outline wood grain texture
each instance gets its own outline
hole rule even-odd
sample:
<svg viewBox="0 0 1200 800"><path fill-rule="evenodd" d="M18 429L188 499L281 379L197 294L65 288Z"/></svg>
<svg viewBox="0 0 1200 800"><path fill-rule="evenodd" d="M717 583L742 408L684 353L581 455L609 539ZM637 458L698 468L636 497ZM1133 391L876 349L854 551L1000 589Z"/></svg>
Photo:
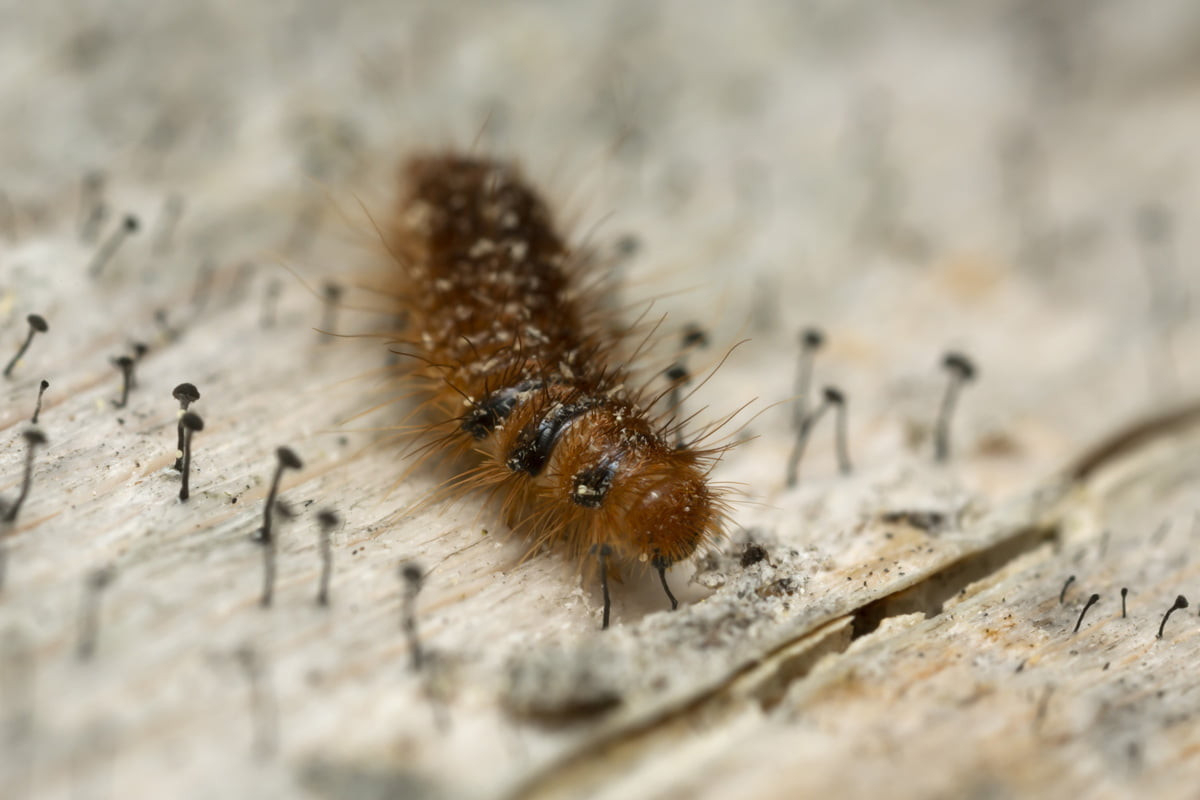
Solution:
<svg viewBox="0 0 1200 800"><path fill-rule="evenodd" d="M873 797L1191 797L1198 782L1195 605L1157 626L1177 594L1200 602L1196 568L1200 326L1187 302L1197 294L1195 150L1198 16L1189 2L1160 2L1154 15L1081 3L783 3L304 3L196 1L148 7L132 3L0 4L0 107L6 121L0 201L0 358L17 349L30 312L50 322L0 391L0 499L16 498L38 381L48 380L32 489L16 523L2 530L8 567L0 604L0 793L5 797ZM599 587L556 551L527 560L482 497L423 503L445 476L408 466L394 432L407 410L378 333L392 324L368 286L389 264L370 221L394 206L398 165L423 147L472 144L518 159L570 224L571 242L616 263L621 280L609 301L630 319L666 315L662 341L636 369L654 382L685 322L701 320L714 344L690 365L698 375L730 355L688 405L712 420L752 402L731 427L742 441L715 474L743 493L726 540L670 574L682 607L671 614L652 574L616 587L613 630L599 632ZM809 324L827 332L815 379L848 395L853 475L838 474L831 426L816 429L794 490L784 488L791 396L798 329ZM285 476L282 497L298 515L280 527L275 604L259 607L262 547L254 542L279 445L294 447L306 466ZM932 464L932 421L945 384L938 362L949 348L969 353L981 372L960 398L950 464ZM191 500L178 502L173 386L187 380L200 387ZM397 568L413 559L429 570L416 609L427 669L411 672ZM337 509L331 607L317 607L317 510ZM88 574L105 566L116 576L100 597L94 654L78 658ZM92 254L127 211L144 223L95 280L86 275ZM99 170L107 212L95 241L81 240L81 185ZM115 409L121 378L109 360L147 343L127 408ZM319 293L327 280L350 287L334 318L331 338ZM183 200L172 237L158 245L175 196ZM1072 633L1089 595L1101 598Z"/></svg>

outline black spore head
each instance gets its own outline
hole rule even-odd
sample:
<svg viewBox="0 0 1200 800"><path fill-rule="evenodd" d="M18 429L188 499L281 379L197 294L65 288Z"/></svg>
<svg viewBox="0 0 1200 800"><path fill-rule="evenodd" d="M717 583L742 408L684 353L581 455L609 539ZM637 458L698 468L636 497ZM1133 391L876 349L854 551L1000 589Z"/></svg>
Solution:
<svg viewBox="0 0 1200 800"><path fill-rule="evenodd" d="M401 579L413 589L419 589L423 581L424 575L420 565L414 562L408 562L400 566L399 572Z"/></svg>
<svg viewBox="0 0 1200 800"><path fill-rule="evenodd" d="M628 233L623 235L616 240L615 247L618 255L623 258L627 258L632 256L637 253L641 246L641 241L635 234Z"/></svg>
<svg viewBox="0 0 1200 800"><path fill-rule="evenodd" d="M110 566L90 570L86 577L86 583L93 592L102 590L111 584L116 576L116 571L114 567Z"/></svg>
<svg viewBox="0 0 1200 800"><path fill-rule="evenodd" d="M47 439L40 429L31 427L22 432L22 436L31 448L37 447L45 444Z"/></svg>
<svg viewBox="0 0 1200 800"><path fill-rule="evenodd" d="M320 526L325 529L331 529L339 524L340 519L337 513L331 509L322 509L317 515L317 519Z"/></svg>
<svg viewBox="0 0 1200 800"><path fill-rule="evenodd" d="M703 348L707 347L709 343L708 333L695 322L686 324L684 329L683 338L683 346L686 348L696 347Z"/></svg>
<svg viewBox="0 0 1200 800"><path fill-rule="evenodd" d="M193 384L184 382L180 384L173 389L172 396L185 408L192 403L200 400L200 394L197 389Z"/></svg>
<svg viewBox="0 0 1200 800"><path fill-rule="evenodd" d="M801 331L800 338L802 346L806 349L811 350L816 350L823 346L825 339L824 333L819 329L810 327Z"/></svg>
<svg viewBox="0 0 1200 800"><path fill-rule="evenodd" d="M180 423L186 430L194 432L202 431L204 427L204 423L201 417L197 414L193 412L186 412L180 419Z"/></svg>
<svg viewBox="0 0 1200 800"><path fill-rule="evenodd" d="M138 232L140 225L139 219L135 215L127 214L123 220L123 227L126 232L131 233Z"/></svg>
<svg viewBox="0 0 1200 800"><path fill-rule="evenodd" d="M839 389L832 386L828 386L823 388L823 394L825 401L833 405L844 405L845 401L845 394Z"/></svg>
<svg viewBox="0 0 1200 800"><path fill-rule="evenodd" d="M677 362L669 366L665 373L667 378L673 382L679 382L687 380L689 376L687 369L682 363Z"/></svg>
<svg viewBox="0 0 1200 800"><path fill-rule="evenodd" d="M279 463L286 468L297 470L304 468L301 460L294 451L287 447L279 447L276 452Z"/></svg>
<svg viewBox="0 0 1200 800"><path fill-rule="evenodd" d="M976 367L968 357L960 353L954 352L949 352L944 355L942 362L943 367L963 381L971 381L975 379L977 375Z"/></svg>
<svg viewBox="0 0 1200 800"><path fill-rule="evenodd" d="M29 314L27 317L27 322L33 330L43 334L48 331L48 324L44 317L37 314Z"/></svg>

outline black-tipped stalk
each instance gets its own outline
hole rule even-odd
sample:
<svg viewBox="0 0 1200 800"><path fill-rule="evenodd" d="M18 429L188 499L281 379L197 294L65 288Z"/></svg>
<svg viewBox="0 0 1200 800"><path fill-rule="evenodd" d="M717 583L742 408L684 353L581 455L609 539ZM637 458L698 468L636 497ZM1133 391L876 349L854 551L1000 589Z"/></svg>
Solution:
<svg viewBox="0 0 1200 800"><path fill-rule="evenodd" d="M101 274L105 267L128 236L138 231L140 225L136 216L126 215L123 219L121 225L98 249L87 271L92 278L98 278Z"/></svg>
<svg viewBox="0 0 1200 800"><path fill-rule="evenodd" d="M199 314L206 307L211 291L216 269L215 262L210 258L206 258L199 267L191 302L194 308L195 313Z"/></svg>
<svg viewBox="0 0 1200 800"><path fill-rule="evenodd" d="M677 610L678 606L678 601L671 591L666 576L666 570L670 566L670 562L666 558L660 557L656 557L652 562L654 567L658 573L662 587L670 602L672 611Z"/></svg>
<svg viewBox="0 0 1200 800"><path fill-rule="evenodd" d="M111 566L90 571L86 576L80 618L80 633L76 653L78 659L82 661L88 660L94 655L99 628L101 596L106 588L111 584L115 577L115 571Z"/></svg>
<svg viewBox="0 0 1200 800"><path fill-rule="evenodd" d="M809 403L809 391L815 354L823 346L825 339L823 332L815 328L806 328L800 332L800 353L797 369L794 391L796 396L793 406L792 425L794 431L800 431L808 415Z"/></svg>
<svg viewBox="0 0 1200 800"><path fill-rule="evenodd" d="M276 543L272 530L273 514L276 504L276 498L283 472L287 469L300 470L304 464L290 448L281 447L276 450L277 466L264 509L263 525L259 530L259 540L264 548L264 578L261 605L265 607L271 606L275 576L275 561Z"/></svg>
<svg viewBox="0 0 1200 800"><path fill-rule="evenodd" d="M424 660L417 629L416 614L416 600L424 581L424 573L418 564L410 562L402 565L399 570L399 575L403 585L403 593L402 626L409 645L411 669L415 672L420 671Z"/></svg>
<svg viewBox="0 0 1200 800"><path fill-rule="evenodd" d="M37 314L31 314L26 317L30 328L26 338L21 346L13 357L8 363L3 372L4 377L10 377L13 369L29 347L34 337L38 333L44 333L48 331L48 325L45 319Z"/></svg>
<svg viewBox="0 0 1200 800"><path fill-rule="evenodd" d="M248 297L249 288L256 271L256 266L253 262L245 261L239 264L235 272L234 277L226 296L226 304L234 304Z"/></svg>
<svg viewBox="0 0 1200 800"><path fill-rule="evenodd" d="M163 256L170 251L172 235L184 209L184 198L176 193L170 193L164 200L162 214L152 250L153 256Z"/></svg>
<svg viewBox="0 0 1200 800"><path fill-rule="evenodd" d="M16 209L11 199L7 193L0 189L0 234L12 242L16 241L18 237L17 218Z"/></svg>
<svg viewBox="0 0 1200 800"><path fill-rule="evenodd" d="M189 485L191 454L191 442L193 434L203 430L204 424L202 418L193 412L186 412L180 418L180 426L185 433L182 448L182 455L181 486L179 496L180 501L187 501L189 497Z"/></svg>
<svg viewBox="0 0 1200 800"><path fill-rule="evenodd" d="M84 176L81 187L79 215L78 221L80 238L85 243L93 243L108 212L108 207L103 198L105 181L105 175L101 172L90 172Z"/></svg>
<svg viewBox="0 0 1200 800"><path fill-rule="evenodd" d="M180 331L174 328L169 324L168 315L168 310L164 308L159 308L154 313L154 319L159 331L159 335L160 341L167 342L172 342L179 338Z"/></svg>
<svg viewBox="0 0 1200 800"><path fill-rule="evenodd" d="M1122 618L1126 618L1126 601L1129 589L1126 587L1122 587L1121 592L1120 590L1122 605Z"/></svg>
<svg viewBox="0 0 1200 800"><path fill-rule="evenodd" d="M691 378L686 363L687 354L693 349L708 347L708 334L697 323L689 323L684 329L681 339L681 346L678 358L667 370L665 374L671 384L668 394L668 403L669 413L677 420L682 419L682 389L691 382ZM685 445L682 425L675 424L675 449L683 449Z"/></svg>
<svg viewBox="0 0 1200 800"><path fill-rule="evenodd" d="M1060 605L1065 602L1065 595L1069 588L1074 582L1076 580L1076 576L1072 574L1065 581L1060 592L1060 598L1059 596Z"/></svg>
<svg viewBox="0 0 1200 800"><path fill-rule="evenodd" d="M709 339L707 332L695 322L686 324L683 332L682 339L682 346L685 351L695 348L703 349L708 347Z"/></svg>
<svg viewBox="0 0 1200 800"><path fill-rule="evenodd" d="M264 293L260 322L260 326L265 329L275 327L278 301L282 291L282 282L278 280L272 280L268 285Z"/></svg>
<svg viewBox="0 0 1200 800"><path fill-rule="evenodd" d="M824 401L834 406L836 410L835 428L836 446L840 474L846 475L852 473L852 466L848 452L847 409L847 404L844 393L835 387L824 387Z"/></svg>
<svg viewBox="0 0 1200 800"><path fill-rule="evenodd" d="M45 392L49 387L49 382L43 379L40 383L39 390L35 407L35 410L31 419L31 424L37 425L39 418L42 408L43 398Z"/></svg>
<svg viewBox="0 0 1200 800"><path fill-rule="evenodd" d="M301 256L308 251L320 228L324 215L324 206L317 202L308 202L302 207L297 215L293 228L284 247L284 252L290 256L295 257Z"/></svg>
<svg viewBox="0 0 1200 800"><path fill-rule="evenodd" d="M277 748L277 709L273 694L270 690L261 657L251 645L245 645L235 650L235 657L244 672L250 691L250 707L253 729L253 752L260 758L268 758L274 754Z"/></svg>
<svg viewBox="0 0 1200 800"><path fill-rule="evenodd" d="M1072 633L1077 633L1079 630L1085 616L1089 609L1099 601L1100 597L1099 593L1093 593L1090 597L1081 611L1076 624Z"/></svg>
<svg viewBox="0 0 1200 800"><path fill-rule="evenodd" d="M1185 596L1178 595L1173 605L1167 611L1164 615L1157 634L1157 639L1163 639L1165 624L1174 611L1188 608L1188 602Z"/></svg>
<svg viewBox="0 0 1200 800"><path fill-rule="evenodd" d="M332 531L340 522L338 515L330 509L325 509L318 513L317 518L319 526L319 537L318 544L322 567L316 601L318 605L325 606L329 605L329 587L332 570L332 559L331 536Z"/></svg>
<svg viewBox="0 0 1200 800"><path fill-rule="evenodd" d="M191 404L200 399L200 394L193 384L184 382L174 388L172 395L180 404L179 417L177 424L177 457L173 467L177 471L183 470L184 428L182 419Z"/></svg>
<svg viewBox="0 0 1200 800"><path fill-rule="evenodd" d="M23 480L20 492L16 500L8 509L3 521L10 523L15 522L21 508L29 493L31 485L35 452L36 448L46 443L46 438L40 430L31 428L26 430L22 435L27 446Z"/></svg>
<svg viewBox="0 0 1200 800"><path fill-rule="evenodd" d="M672 383L668 395L668 401L669 413L678 421L682 415L682 389L691 380L686 367L682 361L678 361L670 366L666 372L666 377ZM676 449L681 449L685 446L682 425L677 422L675 426L675 443Z"/></svg>
<svg viewBox="0 0 1200 800"><path fill-rule="evenodd" d="M280 447L276 449L277 465L264 509L263 526L258 530L259 541L269 541L272 537L272 514L283 472L288 469L299 470L303 468L303 464L299 457L290 448Z"/></svg>
<svg viewBox="0 0 1200 800"><path fill-rule="evenodd" d="M130 390L135 389L138 385L136 368L149 352L149 346L142 342L133 342L132 347L133 353L132 357L133 361L133 368L130 374Z"/></svg>
<svg viewBox="0 0 1200 800"><path fill-rule="evenodd" d="M949 374L949 379L935 425L935 458L938 463L945 463L949 458L951 450L949 436L950 424L960 391L965 384L974 380L977 372L972 362L964 354L950 352L943 357L942 366Z"/></svg>
<svg viewBox="0 0 1200 800"><path fill-rule="evenodd" d="M602 590L603 601L602 630L609 628L611 609L611 599L608 581L608 559L612 553L612 548L606 544L593 546L592 553L597 556L599 576Z"/></svg>
<svg viewBox="0 0 1200 800"><path fill-rule="evenodd" d="M831 405L827 395L823 402L803 419L796 434L796 439L787 465L786 484L788 488L794 488L797 484L800 464L813 428Z"/></svg>
<svg viewBox="0 0 1200 800"><path fill-rule="evenodd" d="M121 370L123 379L121 396L119 400L112 401L115 408L124 408L127 404L129 393L135 382L134 371L136 364L135 358L128 356L121 356L110 360L112 364Z"/></svg>
<svg viewBox="0 0 1200 800"><path fill-rule="evenodd" d="M337 313L343 293L343 287L333 282L326 282L323 287L324 313L322 328L326 335L322 339L326 342L332 341L333 334L337 323Z"/></svg>
<svg viewBox="0 0 1200 800"><path fill-rule="evenodd" d="M1142 258L1150 290L1150 312L1153 319L1162 330L1169 333L1175 324L1178 309L1186 308L1187 296L1181 294L1182 287L1177 286L1174 247L1174 222L1171 210L1160 204L1150 204L1139 209L1135 216L1134 227L1142 252Z"/></svg>

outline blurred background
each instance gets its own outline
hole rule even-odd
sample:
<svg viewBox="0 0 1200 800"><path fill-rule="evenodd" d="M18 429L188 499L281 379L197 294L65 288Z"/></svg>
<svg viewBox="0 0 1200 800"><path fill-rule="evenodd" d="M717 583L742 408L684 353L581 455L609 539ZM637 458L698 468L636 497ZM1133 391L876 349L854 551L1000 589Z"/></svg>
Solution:
<svg viewBox="0 0 1200 800"><path fill-rule="evenodd" d="M6 386L0 422L16 438L39 376L79 391L71 426L52 432L77 455L58 487L81 499L126 490L135 509L152 478L102 472L113 452L152 459L163 443L84 428L87 409L106 405L115 377L103 360L132 339L164 342L181 319L213 339L182 368L151 359L147 381L169 385L197 374L227 391L209 407L239 421L205 435L229 465L224 492L238 498L266 462L236 448L248 438L272 446L293 433L311 442L363 405L335 388L380 358L304 360L297 354L320 319L320 301L305 290L331 280L350 283L384 263L368 218L390 213L399 163L412 152L459 147L517 159L553 201L575 241L610 260L621 278L616 301L632 313L666 313L665 337L697 320L715 343L694 371L711 367L746 337L694 402L713 419L757 398L753 412L791 396L800 329L816 325L827 335L816 382L837 384L849 395L855 460L869 470L928 455L946 350L968 353L981 371L954 424L965 484L992 497L1028 488L1119 424L1180 403L1200 391L1196 210L1200 124L1200 5L1190 0L969 0L668 2L220 1L0 3L0 331L5 349L19 345L31 310L46 315L55 334L36 344L21 383ZM342 797L355 791L295 766L249 773L221 748L225 729L188 705L188 680L178 675L159 699L170 714L129 711L139 680L127 679L122 702L101 691L102 678L50 671L45 684L96 713L60 709L43 697L35 742L37 776L12 779L34 796L287 796L299 788ZM42 658L67 645L57 623L76 614L75 578L85 565L130 553L137 522L90 539L72 507L63 516L35 493L32 508L73 537L31 545L25 600L0 609L2 623L24 630ZM720 475L769 505L780 494L791 443L786 403L751 420L741 435L759 437L729 455ZM331 711L312 710L289 752L311 754L354 726ZM342 748L371 755L416 746L373 735L384 723L369 697L345 689L369 725ZM95 283L86 279L89 262L126 213L142 222ZM180 600L130 598L129 637L148 619L175 631ZM445 775L446 785L407 787L414 795L490 795L484 775ZM832 442L813 441L811 475L834 476ZM173 425L170 399L162 407L130 412L131 425ZM145 747L162 725L176 733L171 758ZM8 447L5 492L16 492L23 450ZM342 314L340 331L377 330L378 318ZM382 476L362 496L396 505ZM147 559L161 577L185 565ZM196 704L243 703L200 692ZM518 786L519 763L499 783ZM192 630L225 631L215 618ZM391 518L392 542L406 534Z"/></svg>

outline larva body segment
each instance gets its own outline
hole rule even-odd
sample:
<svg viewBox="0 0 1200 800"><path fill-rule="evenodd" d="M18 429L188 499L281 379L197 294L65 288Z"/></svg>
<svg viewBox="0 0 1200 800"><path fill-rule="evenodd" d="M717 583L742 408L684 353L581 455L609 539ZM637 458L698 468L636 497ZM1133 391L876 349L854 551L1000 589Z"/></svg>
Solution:
<svg viewBox="0 0 1200 800"><path fill-rule="evenodd" d="M719 451L676 448L644 407L646 399L626 389L626 366L612 363L618 346L598 322L598 300L579 290L578 264L554 227L550 210L509 163L444 154L412 158L402 170L403 194L392 246L403 282L394 292L411 320L414 376L429 388L428 412L444 434L433 446L480 453L481 463L458 481L463 486L492 486L502 499L509 523L535 543L565 544L577 558L599 545L619 559L649 562L659 570L692 555L700 544L719 532L725 505L706 477Z"/></svg>

